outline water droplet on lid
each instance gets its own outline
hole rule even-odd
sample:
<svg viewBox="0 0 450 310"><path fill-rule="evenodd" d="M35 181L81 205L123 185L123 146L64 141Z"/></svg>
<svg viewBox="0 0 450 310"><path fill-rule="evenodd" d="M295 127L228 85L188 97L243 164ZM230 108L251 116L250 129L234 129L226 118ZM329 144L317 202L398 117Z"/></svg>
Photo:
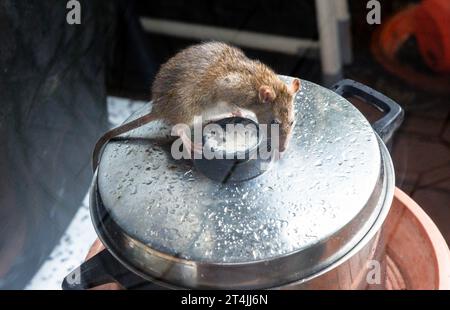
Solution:
<svg viewBox="0 0 450 310"><path fill-rule="evenodd" d="M252 250L253 259L254 257L256 259L258 256L258 252L256 250Z"/></svg>
<svg viewBox="0 0 450 310"><path fill-rule="evenodd" d="M257 232L254 232L254 237L256 241L260 241L260 237Z"/></svg>
<svg viewBox="0 0 450 310"><path fill-rule="evenodd" d="M133 186L131 190L130 194L133 195L137 193L137 186Z"/></svg>

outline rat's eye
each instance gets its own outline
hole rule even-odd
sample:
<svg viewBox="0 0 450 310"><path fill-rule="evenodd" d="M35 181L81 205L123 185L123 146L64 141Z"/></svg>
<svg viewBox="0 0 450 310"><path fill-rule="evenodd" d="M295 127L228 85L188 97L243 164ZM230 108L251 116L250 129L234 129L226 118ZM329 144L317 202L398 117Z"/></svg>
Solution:
<svg viewBox="0 0 450 310"><path fill-rule="evenodd" d="M289 126L293 126L294 125L294 121L291 121L289 124Z"/></svg>

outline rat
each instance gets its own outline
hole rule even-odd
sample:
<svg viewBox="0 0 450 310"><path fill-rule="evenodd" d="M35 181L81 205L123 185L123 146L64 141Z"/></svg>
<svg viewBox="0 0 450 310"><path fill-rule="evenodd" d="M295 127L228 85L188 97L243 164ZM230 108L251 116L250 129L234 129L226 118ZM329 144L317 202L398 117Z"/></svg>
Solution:
<svg viewBox="0 0 450 310"><path fill-rule="evenodd" d="M105 144L112 138L134 129L152 121L161 120L173 125L178 124L185 124L192 126L195 116L206 120L211 119L220 114L230 114L238 117L249 112L254 114L260 124L279 124L279 153L285 152L294 121L294 110L293 103L295 95L301 87L300 79L295 79L287 86L271 68L257 60L249 59L240 49L221 42L207 42L194 45L182 50L163 64L155 77L152 87L152 108L151 112L105 133L98 141L94 149L93 164L95 170L98 163L99 154ZM185 145L191 141L186 134L179 133Z"/></svg>

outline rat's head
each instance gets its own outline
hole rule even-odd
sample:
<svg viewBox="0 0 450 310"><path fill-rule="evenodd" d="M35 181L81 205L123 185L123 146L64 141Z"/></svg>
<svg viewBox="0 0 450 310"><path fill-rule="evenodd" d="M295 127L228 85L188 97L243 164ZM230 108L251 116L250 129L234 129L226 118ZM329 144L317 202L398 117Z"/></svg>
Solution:
<svg viewBox="0 0 450 310"><path fill-rule="evenodd" d="M279 129L279 151L282 152L288 147L289 139L294 123L294 98L300 87L300 80L294 79L288 86L280 80L266 85L260 85L258 91L258 101L255 113L258 119L261 124L266 124L269 126L273 124L278 125Z"/></svg>

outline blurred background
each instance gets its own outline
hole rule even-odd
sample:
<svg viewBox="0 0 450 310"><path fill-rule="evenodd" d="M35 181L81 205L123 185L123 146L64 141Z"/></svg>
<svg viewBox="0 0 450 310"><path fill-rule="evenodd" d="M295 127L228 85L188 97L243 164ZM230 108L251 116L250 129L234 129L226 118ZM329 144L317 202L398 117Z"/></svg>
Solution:
<svg viewBox="0 0 450 310"><path fill-rule="evenodd" d="M398 102L406 111L405 121L390 146L396 171L397 186L406 192L429 214L449 243L450 233L450 0L380 0L380 23L376 24L373 1L349 0L185 1L180 0L162 1L79 1L81 10L80 24L68 25L66 1L48 0L44 1L2 0L0 4L0 136L2 140L0 150L0 289L45 288L57 289L65 275L82 262L95 236L90 220L86 196L91 180L90 155L97 138L110 127L119 124L151 98L150 85L160 65L183 47L210 39L226 41L242 48L249 57L259 59L272 67L276 72L312 81L327 87L343 78L350 78L372 87ZM363 109L370 121L380 117L376 110Z"/></svg>

